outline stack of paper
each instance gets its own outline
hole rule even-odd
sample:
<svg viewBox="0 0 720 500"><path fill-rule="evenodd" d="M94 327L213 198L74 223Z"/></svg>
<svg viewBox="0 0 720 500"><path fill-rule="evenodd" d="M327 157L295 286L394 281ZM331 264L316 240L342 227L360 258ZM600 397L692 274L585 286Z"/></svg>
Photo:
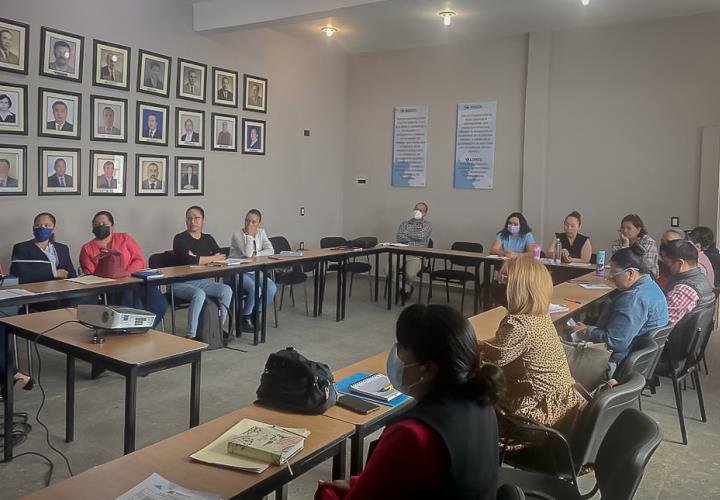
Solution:
<svg viewBox="0 0 720 500"><path fill-rule="evenodd" d="M549 313L551 314L569 311L568 307L564 305L560 304L553 304L551 303L549 307Z"/></svg>
<svg viewBox="0 0 720 500"><path fill-rule="evenodd" d="M153 473L146 479L122 495L114 500L221 500L222 497L212 493L193 491L173 483L157 473Z"/></svg>
<svg viewBox="0 0 720 500"><path fill-rule="evenodd" d="M0 290L0 300L5 299L12 299L20 297L27 296L35 295L35 293L23 289L17 288L19 289L6 289Z"/></svg>
<svg viewBox="0 0 720 500"><path fill-rule="evenodd" d="M68 281L83 284L97 284L115 281L114 279L95 276L93 275L82 275L84 276L79 276L75 278L67 278L66 281Z"/></svg>

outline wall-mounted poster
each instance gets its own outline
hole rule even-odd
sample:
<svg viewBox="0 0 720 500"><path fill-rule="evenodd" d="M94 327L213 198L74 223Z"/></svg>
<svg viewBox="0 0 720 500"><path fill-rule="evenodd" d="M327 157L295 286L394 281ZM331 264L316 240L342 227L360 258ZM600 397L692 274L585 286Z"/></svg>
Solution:
<svg viewBox="0 0 720 500"><path fill-rule="evenodd" d="M200 149L204 148L204 120L205 112L201 111L181 108L176 108L176 146L184 148L195 148Z"/></svg>
<svg viewBox="0 0 720 500"><path fill-rule="evenodd" d="M81 94L73 92L44 88L39 88L39 107L41 111L38 115L38 136L71 139L80 139L81 124L80 119L82 115L81 110Z"/></svg>
<svg viewBox="0 0 720 500"><path fill-rule="evenodd" d="M141 144L149 144L167 146L169 141L167 137L169 122L169 106L138 101L136 108L136 143Z"/></svg>
<svg viewBox="0 0 720 500"><path fill-rule="evenodd" d="M242 122L243 132L243 148L242 152L245 154L265 155L266 147L266 122L261 120L252 120L243 118Z"/></svg>
<svg viewBox="0 0 720 500"><path fill-rule="evenodd" d="M212 68L213 84L213 104L218 106L237 107L237 88L238 72L214 67Z"/></svg>
<svg viewBox="0 0 720 500"><path fill-rule="evenodd" d="M38 149L38 195L80 195L81 176L80 149L74 148L63 148L42 147Z"/></svg>
<svg viewBox="0 0 720 500"><path fill-rule="evenodd" d="M93 39L93 85L125 90L129 90L130 70L130 48L126 46L105 42Z"/></svg>
<svg viewBox="0 0 720 500"><path fill-rule="evenodd" d="M23 145L16 145L0 144L0 196L5 195L26 195L27 166L27 147Z"/></svg>
<svg viewBox="0 0 720 500"><path fill-rule="evenodd" d="M206 73L207 65L190 61L184 59L178 58L177 93L177 97L205 103L206 99Z"/></svg>
<svg viewBox="0 0 720 500"><path fill-rule="evenodd" d="M78 82L82 81L84 37L46 27L41 27L41 42L40 75Z"/></svg>
<svg viewBox="0 0 720 500"><path fill-rule="evenodd" d="M171 58L163 55L140 49L138 57L137 82L137 91L141 92L165 97L169 97L170 87L171 63Z"/></svg>
<svg viewBox="0 0 720 500"><path fill-rule="evenodd" d="M28 75L29 36L30 28L27 24L16 21L0 18L0 70Z"/></svg>
<svg viewBox="0 0 720 500"><path fill-rule="evenodd" d="M453 186L457 189L493 189L495 136L497 102L478 102L476 103L459 103L457 109L456 141L455 152L454 177Z"/></svg>
<svg viewBox="0 0 720 500"><path fill-rule="evenodd" d="M395 107L394 114L393 148L392 167L392 187L426 187L426 179L427 136L428 116L428 105L406 107Z"/></svg>
<svg viewBox="0 0 720 500"><path fill-rule="evenodd" d="M104 96L90 95L91 111L91 141L127 142L127 100L125 99Z"/></svg>
<svg viewBox="0 0 720 500"><path fill-rule="evenodd" d="M168 156L157 155L136 154L136 186L135 193L139 196L167 196L168 192L168 185L169 177L168 172L169 160Z"/></svg>
<svg viewBox="0 0 720 500"><path fill-rule="evenodd" d="M196 157L175 157L175 163L176 169L175 176L176 180L175 193L176 196L192 196L204 194L204 159Z"/></svg>
<svg viewBox="0 0 720 500"><path fill-rule="evenodd" d="M233 151L237 151L237 117L233 115L228 115L217 113L212 113L212 139L211 150Z"/></svg>
<svg viewBox="0 0 720 500"><path fill-rule="evenodd" d="M98 195L125 196L126 176L126 154L106 151L90 151L90 195Z"/></svg>
<svg viewBox="0 0 720 500"><path fill-rule="evenodd" d="M6 83L0 82L0 134L12 134L27 135L27 85Z"/></svg>
<svg viewBox="0 0 720 500"><path fill-rule="evenodd" d="M260 77L244 74L244 98L243 109L245 110L266 113L267 111L267 86L268 80Z"/></svg>

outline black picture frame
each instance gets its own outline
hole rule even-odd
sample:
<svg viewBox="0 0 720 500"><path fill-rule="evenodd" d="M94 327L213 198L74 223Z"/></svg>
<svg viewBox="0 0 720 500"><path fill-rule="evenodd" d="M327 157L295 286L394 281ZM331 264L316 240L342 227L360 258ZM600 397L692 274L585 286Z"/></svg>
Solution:
<svg viewBox="0 0 720 500"><path fill-rule="evenodd" d="M172 69L172 58L161 54L149 51L143 49L139 49L138 54L137 81L137 92L168 98L170 94ZM146 65L146 60L150 64L155 61L164 65L163 72L163 82L162 87L154 87L151 81L146 81Z"/></svg>
<svg viewBox="0 0 720 500"><path fill-rule="evenodd" d="M243 110L261 113L267 113L268 83L268 79L266 78L248 74L243 74ZM255 102L250 102L254 97L251 92L251 88L257 86L262 88L261 96L261 101L259 105Z"/></svg>
<svg viewBox="0 0 720 500"><path fill-rule="evenodd" d="M204 171L205 161L203 157L175 156L175 196L204 196ZM193 164L198 167L197 175L197 187L193 189L187 189L182 186L182 170L188 163ZM191 184L186 184L185 186L193 185Z"/></svg>
<svg viewBox="0 0 720 500"><path fill-rule="evenodd" d="M218 151L237 152L238 134L238 117L235 115L231 115L213 112L211 115L211 150ZM220 138L221 129L218 126L219 120L233 121L232 134L229 144L221 144L221 142L225 143L226 141Z"/></svg>
<svg viewBox="0 0 720 500"><path fill-rule="evenodd" d="M38 196L72 196L81 194L82 171L81 148L50 147L38 147ZM53 157L57 159L64 158L67 166L67 158L73 158L73 163L70 170L65 176L64 182L67 183L67 176L71 179L72 185L64 187L52 185L50 171L50 166L48 160Z"/></svg>
<svg viewBox="0 0 720 500"><path fill-rule="evenodd" d="M79 140L81 137L82 123L82 94L64 90L41 87L38 90L38 136L64 139ZM61 130L55 130L51 124L53 121L46 121L51 117L47 113L52 110L58 101L62 102L65 106L66 112L66 119L63 123ZM48 106L48 99L56 99L52 105ZM73 103L72 111L67 103ZM70 126L70 130L65 130L66 126ZM54 121L57 125L57 117Z"/></svg>
<svg viewBox="0 0 720 500"><path fill-rule="evenodd" d="M127 46L95 39L93 39L93 68L92 85L119 90L129 91L130 81L131 55L131 48ZM100 56L103 50L111 50L124 55L124 61L121 68L124 79L119 82L114 82L110 79L102 77L103 68Z"/></svg>
<svg viewBox="0 0 720 500"><path fill-rule="evenodd" d="M11 105L10 110L13 110L13 101L9 94L16 94L20 102L16 102L14 106L16 110L16 124L7 124L10 122L0 122L0 134L17 135L28 135L28 86L23 84L18 84L6 82L0 82L0 94L5 94L10 100Z"/></svg>
<svg viewBox="0 0 720 500"><path fill-rule="evenodd" d="M152 103L141 101L137 101L136 106L136 125L135 144L142 144L160 146L168 146L168 140L170 121L170 107L164 104ZM160 125L160 138L153 138L146 134L144 127L144 109L152 110L162 113L163 119Z"/></svg>
<svg viewBox="0 0 720 500"><path fill-rule="evenodd" d="M103 150L90 150L89 155L89 196L125 196L127 189L127 153ZM119 158L122 158L121 174L116 178L123 181L120 186L104 188L100 187L97 173L105 166L100 167L100 169L96 169L96 163L110 161L117 162Z"/></svg>
<svg viewBox="0 0 720 500"><path fill-rule="evenodd" d="M212 67L212 105L234 108L238 108L238 79L239 75L237 71L216 67ZM232 95L230 99L224 99L220 93L221 89L218 84L218 80L224 78L230 78L232 82L230 90Z"/></svg>
<svg viewBox="0 0 720 500"><path fill-rule="evenodd" d="M242 153L252 155L266 155L266 143L267 135L266 122L267 121L243 118L242 123L243 136L242 137L243 142L242 145ZM252 128L256 128L260 129L259 138L259 147L251 147L250 138Z"/></svg>
<svg viewBox="0 0 720 500"><path fill-rule="evenodd" d="M41 26L41 33L40 64L40 75L52 78L82 83L84 52L84 36L67 32L44 26ZM53 63L49 61L50 49L48 42L48 38L54 36L61 41L69 42L68 40L75 44L75 51L72 53L73 57L73 71L64 71L52 67Z"/></svg>
<svg viewBox="0 0 720 500"><path fill-rule="evenodd" d="M15 73L19 74L28 75L29 51L30 26L25 23L0 17L0 30L16 31L20 34L22 39L18 40L17 47L17 54L14 54L11 49L7 56L0 54L0 58L9 60L0 60L0 71ZM18 62L14 63L11 56L17 57Z"/></svg>
<svg viewBox="0 0 720 500"><path fill-rule="evenodd" d="M127 134L128 124L128 99L92 94L90 97L90 140L95 141L124 143L128 142ZM119 120L120 127L118 127L119 132L116 137L114 133L106 133L102 132L97 121L98 115L98 105L102 105L102 103L106 103L106 107L119 106L121 109Z"/></svg>
<svg viewBox="0 0 720 500"><path fill-rule="evenodd" d="M154 155L142 153L136 153L135 158L135 196L168 196L169 191L170 173L170 160L168 155ZM159 162L163 163L161 168L158 164L159 169L162 168L161 177L158 182L161 182L161 188L155 189L151 189L149 184L145 188L145 182L147 179L143 170L145 166L142 162L147 162L147 168L151 162L157 164Z"/></svg>
<svg viewBox="0 0 720 500"><path fill-rule="evenodd" d="M204 103L206 102L207 82L207 65L186 59L178 58L176 82L176 96L179 98ZM197 95L186 89L185 82L184 73L187 68L188 73L193 70L200 71L201 75L198 79L200 86L200 91Z"/></svg>
<svg viewBox="0 0 720 500"><path fill-rule="evenodd" d="M176 140L175 144L177 148L204 149L205 137L205 111L201 110L176 107L175 121L175 134ZM194 128L195 123L193 120L193 131L198 135L198 142L186 141L183 138L185 122L192 117L201 124L198 129Z"/></svg>
<svg viewBox="0 0 720 500"><path fill-rule="evenodd" d="M10 167L6 179L6 185L14 179L15 185L0 186L0 196L14 196L27 195L27 167L28 161L27 154L28 148L26 145L10 144L0 144L0 160L6 160ZM17 155L17 164L13 172L13 165L8 158L13 155ZM4 167L5 162L1 162L3 166L0 170L0 173ZM12 177L13 173L17 177Z"/></svg>

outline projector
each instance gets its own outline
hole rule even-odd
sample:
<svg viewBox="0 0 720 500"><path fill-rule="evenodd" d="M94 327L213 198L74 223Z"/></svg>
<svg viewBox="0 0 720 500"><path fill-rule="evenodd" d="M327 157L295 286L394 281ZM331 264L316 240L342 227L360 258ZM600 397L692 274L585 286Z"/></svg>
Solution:
<svg viewBox="0 0 720 500"><path fill-rule="evenodd" d="M155 321L156 315L148 311L133 308L117 306L95 305L79 305L77 309L77 320L82 323L99 329L120 332L142 332L146 331L152 327Z"/></svg>

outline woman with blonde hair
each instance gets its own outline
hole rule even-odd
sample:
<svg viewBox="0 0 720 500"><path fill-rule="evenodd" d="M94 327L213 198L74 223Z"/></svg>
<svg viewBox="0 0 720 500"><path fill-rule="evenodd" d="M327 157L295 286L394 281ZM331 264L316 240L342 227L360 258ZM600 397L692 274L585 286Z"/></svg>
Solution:
<svg viewBox="0 0 720 500"><path fill-rule="evenodd" d="M540 261L524 256L508 260L501 271L501 279L507 278L507 291L508 313L501 322L494 339L487 342L483 348L483 361L501 366L507 381L506 394L499 404L506 412L531 418L546 425L568 431L575 416L580 398L572 387L574 383L562 345L549 314L549 307L553 291L552 279L546 267Z"/></svg>

